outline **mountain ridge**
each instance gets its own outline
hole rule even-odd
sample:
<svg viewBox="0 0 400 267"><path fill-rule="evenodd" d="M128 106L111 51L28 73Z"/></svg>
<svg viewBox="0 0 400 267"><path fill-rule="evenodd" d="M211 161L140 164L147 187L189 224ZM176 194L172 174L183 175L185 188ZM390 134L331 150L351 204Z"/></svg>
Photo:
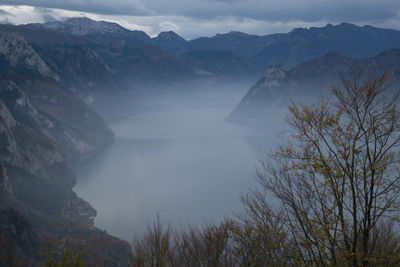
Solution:
<svg viewBox="0 0 400 267"><path fill-rule="evenodd" d="M329 95L329 89L332 85L336 86L340 86L338 75L341 73L350 73L353 71L362 71L363 75L372 74L378 74L386 71L389 75L389 82L393 87L400 85L400 49L393 48L383 51L372 57L357 59L349 58L337 53L329 53L323 56L301 63L288 71L279 66L272 66L268 67L264 76L260 78L256 84L250 88L246 94L228 117L232 121L260 120L270 105L289 105L291 100L298 101L308 101L314 99L318 96L325 96Z"/></svg>

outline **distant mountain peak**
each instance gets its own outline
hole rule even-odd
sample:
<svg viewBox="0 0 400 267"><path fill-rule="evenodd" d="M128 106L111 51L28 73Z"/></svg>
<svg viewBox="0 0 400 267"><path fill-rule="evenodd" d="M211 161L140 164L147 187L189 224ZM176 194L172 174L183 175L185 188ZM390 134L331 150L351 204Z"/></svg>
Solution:
<svg viewBox="0 0 400 267"><path fill-rule="evenodd" d="M359 27L357 25L345 22L340 23L338 26L345 27L349 27L354 28Z"/></svg>
<svg viewBox="0 0 400 267"><path fill-rule="evenodd" d="M231 31L227 34L236 36L241 37L249 37L253 36L253 35L245 33L238 31Z"/></svg>
<svg viewBox="0 0 400 267"><path fill-rule="evenodd" d="M291 32L291 33L306 32L314 30L333 29L337 28L346 29L355 29L360 27L358 26L350 23L342 22L342 23L335 25L329 23L325 26L323 27L319 27L301 28L303 27L298 28L294 28ZM374 27L368 26L372 28Z"/></svg>
<svg viewBox="0 0 400 267"><path fill-rule="evenodd" d="M222 34L219 33L214 36L214 38L223 38L229 36L239 37L242 38L246 38L254 36L255 35L252 35L245 33L237 31L230 31L230 32Z"/></svg>
<svg viewBox="0 0 400 267"><path fill-rule="evenodd" d="M63 22L68 23L80 23L85 22L89 23L93 23L97 22L87 17L71 17L73 18L69 18Z"/></svg>
<svg viewBox="0 0 400 267"><path fill-rule="evenodd" d="M43 26L50 29L67 33L74 35L80 36L92 34L97 34L120 33L125 33L129 31L116 23L103 21L96 21L86 17L74 17L69 19L68 19L63 22L59 21L44 23Z"/></svg>
<svg viewBox="0 0 400 267"><path fill-rule="evenodd" d="M181 41L185 41L186 43L186 40L177 34L173 31L167 31L159 33L156 39L161 40L170 40Z"/></svg>

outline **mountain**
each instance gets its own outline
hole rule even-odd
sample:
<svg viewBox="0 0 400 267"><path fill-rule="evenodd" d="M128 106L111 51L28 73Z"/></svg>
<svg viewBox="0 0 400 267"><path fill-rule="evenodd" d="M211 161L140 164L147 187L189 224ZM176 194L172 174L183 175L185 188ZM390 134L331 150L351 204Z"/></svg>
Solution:
<svg viewBox="0 0 400 267"><path fill-rule="evenodd" d="M103 35L122 38L122 37L128 40L132 40L136 39L146 43L151 43L152 41L150 37L145 33L141 31L130 31L116 23L109 22L103 21L95 21L85 17L75 17L62 22L60 21L49 22L42 24L35 24L38 26L64 33L70 34L76 36L90 36Z"/></svg>
<svg viewBox="0 0 400 267"><path fill-rule="evenodd" d="M173 55L181 55L193 51L199 50L214 51L227 50L234 54L244 57L249 58L254 55L254 53L265 47L272 39L268 36L262 36L252 35L244 33L232 31L225 34L218 34L213 37L201 37L193 40L187 41L175 33L171 31L169 32L162 32L155 38L153 38L155 46Z"/></svg>
<svg viewBox="0 0 400 267"><path fill-rule="evenodd" d="M209 50L213 51L218 50L227 50L235 54L245 57L250 58L257 52L264 48L274 40L269 36L263 36L251 35L239 32L232 31L225 34L218 34L210 38L206 37L202 37L189 41L187 47L186 52L194 50Z"/></svg>
<svg viewBox="0 0 400 267"><path fill-rule="evenodd" d="M393 48L400 48L400 31L385 29L380 29L369 26L361 27L347 23L343 23L335 26L329 24L324 28L296 29L287 34L276 35L273 42L253 55L252 58L263 62L267 65L274 65L278 64L288 69L295 66L300 63L323 55L329 53L335 52L351 58L360 58L372 56L386 49Z"/></svg>
<svg viewBox="0 0 400 267"><path fill-rule="evenodd" d="M95 209L75 194L72 189L76 182L76 178L71 167L80 163L107 146L113 141L113 134L99 115L86 106L84 102L61 85L61 78L20 34L0 28L0 181L0 250L10 252L13 259L23 266L35 266L41 259L38 254L39 249L47 247L48 241L62 245L52 248L61 253L64 245L70 247L74 253L85 250L85 260L89 266L121 266L129 261L130 244L110 236L93 226L93 219L96 214ZM0 259L5 254L0 253Z"/></svg>
<svg viewBox="0 0 400 267"><path fill-rule="evenodd" d="M271 65L281 65L284 69L289 69L303 62L332 52L339 53L345 56L353 58L359 58L372 56L386 49L395 48L400 48L400 32L395 30L377 28L369 26L360 27L349 23L342 23L338 25L333 25L329 24L324 27L312 27L308 29L301 28L297 28L288 33L274 34L262 36L252 35L239 32L231 32L224 34L218 34L212 37L202 37L186 42L185 45L171 44L171 40L168 41L168 52L177 55L197 50L206 50L210 51L227 50L237 55L262 63L264 67ZM165 45L160 41L155 44L161 48Z"/></svg>
<svg viewBox="0 0 400 267"><path fill-rule="evenodd" d="M354 70L362 70L364 74L375 73L380 73L386 70L389 74L389 84L395 87L400 84L400 49L389 49L373 57L360 59L352 59L336 53L330 53L318 58L302 63L288 71L279 66L274 66L268 67L264 75L246 94L230 115L228 119L235 120L263 119L262 118L269 106L277 104L280 105L285 105L289 104L291 100L298 101L306 101L314 99L319 96L325 96L329 94L329 88L333 85L340 86L338 78L338 73L349 73Z"/></svg>
<svg viewBox="0 0 400 267"><path fill-rule="evenodd" d="M20 266L34 266L43 259L38 256L38 251L45 248L49 242L55 242L69 247L74 253L85 250L86 254L84 260L89 266L99 266L121 264L129 260L130 247L127 243L112 237L97 229L93 228L93 218L96 214L95 209L88 203L78 197L72 190L76 179L62 153L51 139L39 131L35 130L20 122L12 115L5 104L0 99L0 139L2 146L0 153L0 189L2 193L0 197L0 246L2 246L2 252L8 251L9 260L17 260ZM96 264L96 258L103 259L100 265ZM52 248L58 251L63 250L62 246ZM19 105L18 100L14 105ZM106 243L109 247L105 250Z"/></svg>
<svg viewBox="0 0 400 267"><path fill-rule="evenodd" d="M157 37L153 38L153 41L155 45L156 46L162 50L172 55L176 55L181 54L186 50L187 45L187 41L172 31L167 31L169 32L161 32Z"/></svg>

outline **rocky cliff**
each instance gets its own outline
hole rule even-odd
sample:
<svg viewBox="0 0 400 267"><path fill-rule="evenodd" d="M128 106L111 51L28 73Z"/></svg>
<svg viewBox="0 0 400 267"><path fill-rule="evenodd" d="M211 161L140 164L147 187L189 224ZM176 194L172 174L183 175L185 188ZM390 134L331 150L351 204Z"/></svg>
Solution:
<svg viewBox="0 0 400 267"><path fill-rule="evenodd" d="M75 253L83 251L87 266L123 266L129 260L130 250L129 244L112 237L92 226L96 211L91 205L77 196L72 189L76 182L76 178L70 166L79 163L105 147L113 140L113 134L99 115L86 106L84 102L72 94L60 84L60 78L24 39L16 33L0 30L0 183L0 263L5 259L12 260L12 265L33 266L43 260L39 255L39 249L47 246L50 241L54 244L52 249L60 252L67 246Z"/></svg>
<svg viewBox="0 0 400 267"><path fill-rule="evenodd" d="M0 56L4 56L0 76L0 97L8 107L11 113L23 123L51 138L71 163L75 163L88 157L113 141L113 134L104 122L102 118L89 108L80 99L73 95L60 84L60 76L49 68L46 63L24 39L16 33L5 30L0 30ZM66 79L64 75L62 80Z"/></svg>

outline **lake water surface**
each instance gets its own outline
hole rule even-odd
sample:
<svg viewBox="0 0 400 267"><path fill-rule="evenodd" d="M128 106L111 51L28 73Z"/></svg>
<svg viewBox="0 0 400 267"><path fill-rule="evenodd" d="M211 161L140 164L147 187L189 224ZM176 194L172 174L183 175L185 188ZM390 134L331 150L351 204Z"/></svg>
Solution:
<svg viewBox="0 0 400 267"><path fill-rule="evenodd" d="M254 173L258 161L263 155L259 152L267 151L279 138L275 135L280 131L278 126L282 121L280 112L269 114L271 122L266 131L262 131L229 123L225 119L236 103L226 104L204 103L175 105L135 115L111 126L116 135L116 141L105 151L88 163L78 174L78 183L74 189L78 195L92 204L99 211L95 221L96 226L120 238L131 241L136 234L141 235L148 223L152 222L158 213L162 222L178 228L189 225L197 225L213 222L217 223L225 216L229 216L241 207L239 196L255 186Z"/></svg>

